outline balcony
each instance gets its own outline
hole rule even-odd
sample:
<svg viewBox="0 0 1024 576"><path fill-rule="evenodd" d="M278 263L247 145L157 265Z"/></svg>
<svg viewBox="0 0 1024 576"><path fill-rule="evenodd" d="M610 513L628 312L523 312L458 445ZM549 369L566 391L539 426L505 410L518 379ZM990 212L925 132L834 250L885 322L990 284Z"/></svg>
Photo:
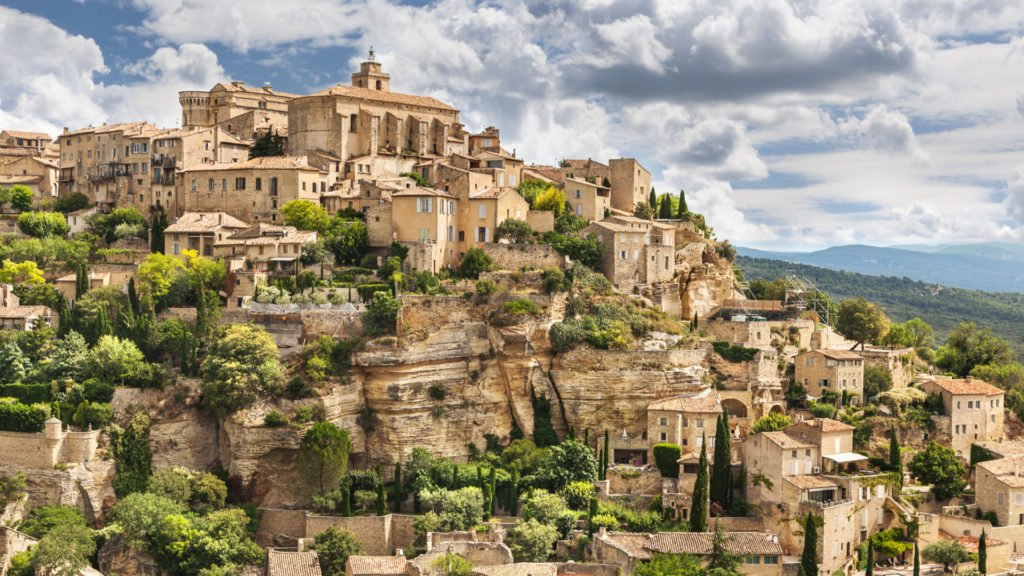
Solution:
<svg viewBox="0 0 1024 576"><path fill-rule="evenodd" d="M153 168L161 167L168 169L172 169L176 167L176 157L161 153L157 153L152 155L151 163Z"/></svg>

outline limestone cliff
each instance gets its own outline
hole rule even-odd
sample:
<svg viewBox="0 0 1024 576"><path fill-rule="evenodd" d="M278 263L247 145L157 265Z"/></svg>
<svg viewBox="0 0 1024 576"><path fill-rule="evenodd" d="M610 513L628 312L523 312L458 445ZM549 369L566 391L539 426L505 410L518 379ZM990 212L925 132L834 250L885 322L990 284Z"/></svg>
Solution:
<svg viewBox="0 0 1024 576"><path fill-rule="evenodd" d="M693 242L676 251L676 266L680 280L681 318L689 319L696 315L700 318L705 318L726 299L741 297L735 294L734 285L734 277L731 263L717 254L713 242Z"/></svg>

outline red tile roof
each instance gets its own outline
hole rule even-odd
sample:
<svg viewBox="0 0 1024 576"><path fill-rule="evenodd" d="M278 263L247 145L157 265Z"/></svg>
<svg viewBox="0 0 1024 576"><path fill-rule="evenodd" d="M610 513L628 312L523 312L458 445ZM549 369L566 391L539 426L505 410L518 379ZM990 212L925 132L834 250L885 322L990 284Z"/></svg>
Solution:
<svg viewBox="0 0 1024 576"><path fill-rule="evenodd" d="M936 386L953 395L981 395L990 396L1003 394L1004 391L981 380L968 378L969 379L936 379L934 382Z"/></svg>

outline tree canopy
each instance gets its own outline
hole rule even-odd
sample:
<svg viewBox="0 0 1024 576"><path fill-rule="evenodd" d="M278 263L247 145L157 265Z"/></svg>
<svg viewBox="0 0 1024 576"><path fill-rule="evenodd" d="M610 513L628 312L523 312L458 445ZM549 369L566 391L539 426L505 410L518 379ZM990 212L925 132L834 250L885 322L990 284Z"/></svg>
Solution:
<svg viewBox="0 0 1024 576"><path fill-rule="evenodd" d="M952 449L936 442L931 441L926 449L915 454L908 465L909 472L921 482L932 485L932 492L937 500L943 501L961 495L966 487L966 467Z"/></svg>
<svg viewBox="0 0 1024 576"><path fill-rule="evenodd" d="M862 349L865 343L878 343L888 330L889 321L881 307L863 298L852 298L841 302L838 309L838 316L835 322L836 329L847 338L858 343Z"/></svg>
<svg viewBox="0 0 1024 576"><path fill-rule="evenodd" d="M215 338L201 367L203 400L205 405L219 414L226 415L249 405L261 396L271 396L279 393L284 375L276 343L273 338L263 327L252 324L234 324L227 327L219 338Z"/></svg>

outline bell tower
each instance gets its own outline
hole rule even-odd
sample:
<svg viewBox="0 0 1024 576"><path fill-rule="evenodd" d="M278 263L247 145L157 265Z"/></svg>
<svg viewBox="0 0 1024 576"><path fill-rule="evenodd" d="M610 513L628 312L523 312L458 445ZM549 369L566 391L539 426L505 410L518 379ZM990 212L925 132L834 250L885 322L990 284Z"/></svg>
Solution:
<svg viewBox="0 0 1024 576"><path fill-rule="evenodd" d="M367 60L361 63L359 72L352 74L352 86L356 87L382 91L386 92L389 91L390 75L382 72L381 64L375 60L375 51L371 45L369 51Z"/></svg>

